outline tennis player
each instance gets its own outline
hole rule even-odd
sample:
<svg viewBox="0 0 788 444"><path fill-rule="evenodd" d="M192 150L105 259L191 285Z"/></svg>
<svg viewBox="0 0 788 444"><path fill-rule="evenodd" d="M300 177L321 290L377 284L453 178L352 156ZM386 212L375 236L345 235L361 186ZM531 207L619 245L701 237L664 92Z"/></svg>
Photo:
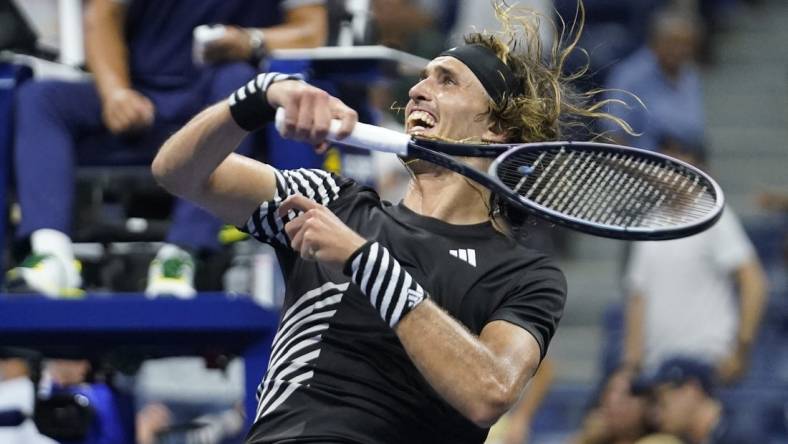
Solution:
<svg viewBox="0 0 788 444"><path fill-rule="evenodd" d="M190 199L276 248L288 289L268 369L259 388L259 407L246 443L482 443L490 426L516 402L545 354L563 312L566 295L565 276L548 257L520 245L521 222L482 187L461 176L422 161L404 160L413 177L404 200L396 205L381 201L375 191L344 178L317 169L280 170L232 153L235 146L250 132L271 121L277 106L286 109L286 137L318 144L324 142L331 118L341 120L340 138L348 135L356 122L356 112L325 92L288 75L265 72L230 97L199 114L164 145L151 166L156 177L171 193ZM553 47L545 63L535 27L524 26L521 40L506 42L490 35L471 34L464 45L444 52L428 64L420 81L410 91L406 111L407 133L455 140L496 141L539 141L559 138L565 123L577 117L596 115L596 109L573 104L560 69L574 42L563 49ZM464 158L469 163L483 168L489 160ZM520 52L511 51L516 41Z"/></svg>

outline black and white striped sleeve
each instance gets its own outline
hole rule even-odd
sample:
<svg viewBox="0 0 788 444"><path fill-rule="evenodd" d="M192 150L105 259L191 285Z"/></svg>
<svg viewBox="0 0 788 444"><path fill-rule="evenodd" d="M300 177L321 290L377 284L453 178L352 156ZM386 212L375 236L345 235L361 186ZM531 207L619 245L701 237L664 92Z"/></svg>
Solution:
<svg viewBox="0 0 788 444"><path fill-rule="evenodd" d="M426 299L428 295L424 290L388 251L388 249L376 242L367 242L350 257L345 265L345 273L351 276L352 280L367 297L372 305L378 312L383 320L392 328L410 311Z"/></svg>
<svg viewBox="0 0 788 444"><path fill-rule="evenodd" d="M302 168L294 170L274 170L276 178L276 189L273 199L262 203L241 229L262 242L268 243L275 247L290 248L290 241L284 229L285 224L296 217L300 212L293 210L281 217L277 214L277 210L283 201L292 195L300 194L322 205L327 205L338 198L340 194L340 178L320 169L306 169Z"/></svg>

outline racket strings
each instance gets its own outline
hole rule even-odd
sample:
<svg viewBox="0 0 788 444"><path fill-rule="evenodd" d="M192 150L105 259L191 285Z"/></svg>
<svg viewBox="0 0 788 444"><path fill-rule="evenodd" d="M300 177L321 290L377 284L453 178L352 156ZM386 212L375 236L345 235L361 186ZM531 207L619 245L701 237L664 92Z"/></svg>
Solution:
<svg viewBox="0 0 788 444"><path fill-rule="evenodd" d="M599 212L598 210L603 208L599 205L593 206L598 202L600 197L605 196L598 192L600 188L605 182L606 173L603 168L603 164L598 161L602 153L596 153L594 161L591 165L586 168L586 172L580 180L581 185L578 191L585 197L578 200L571 208L567 208L571 215L586 218L592 218L594 214Z"/></svg>
<svg viewBox="0 0 788 444"><path fill-rule="evenodd" d="M578 179L574 184L565 184L560 189L556 196L556 208L560 207L565 208L573 202L570 198L579 186L582 186L592 169L589 157L586 153L580 153L581 158L570 167L567 172L567 176L577 175ZM547 203L552 205L552 202Z"/></svg>
<svg viewBox="0 0 788 444"><path fill-rule="evenodd" d="M553 150L536 154L524 151L508 158L498 166L497 175L502 182L522 196L544 207L568 216L606 225L630 227L647 226L668 227L692 222L704 217L714 209L716 201L713 189L704 178L678 164L642 159L634 155L608 151L574 150L561 146Z"/></svg>

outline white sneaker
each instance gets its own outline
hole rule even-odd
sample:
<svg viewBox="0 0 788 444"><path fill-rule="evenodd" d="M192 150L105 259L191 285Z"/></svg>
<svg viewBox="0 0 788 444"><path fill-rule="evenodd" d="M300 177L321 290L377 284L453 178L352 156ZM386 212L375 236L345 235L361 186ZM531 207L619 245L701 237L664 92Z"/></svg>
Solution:
<svg viewBox="0 0 788 444"><path fill-rule="evenodd" d="M71 264L65 263L62 259L50 254L30 254L19 266L7 271L6 278L8 292L23 292L40 293L50 297L79 297L85 294L80 288L82 283L81 274L81 264L77 261Z"/></svg>
<svg viewBox="0 0 788 444"><path fill-rule="evenodd" d="M169 295L184 299L189 299L194 297L196 293L194 286L194 262L192 256L184 250L173 245L168 244L161 248L149 267L148 282L145 293L148 297L156 297L162 295Z"/></svg>

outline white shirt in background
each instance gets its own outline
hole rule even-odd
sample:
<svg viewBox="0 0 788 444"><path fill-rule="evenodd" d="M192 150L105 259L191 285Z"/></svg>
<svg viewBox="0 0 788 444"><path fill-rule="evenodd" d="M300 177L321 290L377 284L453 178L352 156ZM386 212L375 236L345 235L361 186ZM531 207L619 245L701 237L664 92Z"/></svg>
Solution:
<svg viewBox="0 0 788 444"><path fill-rule="evenodd" d="M733 272L754 256L754 250L737 217L730 208L726 208L719 222L707 231L683 239L634 243L625 279L631 293L641 294L645 303L644 347L643 366L646 371L654 369L664 359L676 355L690 355L714 364L728 355L732 349L738 327L738 297L734 287Z"/></svg>
<svg viewBox="0 0 788 444"><path fill-rule="evenodd" d="M28 416L33 414L35 399L35 391L33 383L27 378L20 377L6 380L0 380L0 411L18 411ZM0 443L5 444L57 444L55 441L40 434L31 418L16 427L0 427Z"/></svg>

